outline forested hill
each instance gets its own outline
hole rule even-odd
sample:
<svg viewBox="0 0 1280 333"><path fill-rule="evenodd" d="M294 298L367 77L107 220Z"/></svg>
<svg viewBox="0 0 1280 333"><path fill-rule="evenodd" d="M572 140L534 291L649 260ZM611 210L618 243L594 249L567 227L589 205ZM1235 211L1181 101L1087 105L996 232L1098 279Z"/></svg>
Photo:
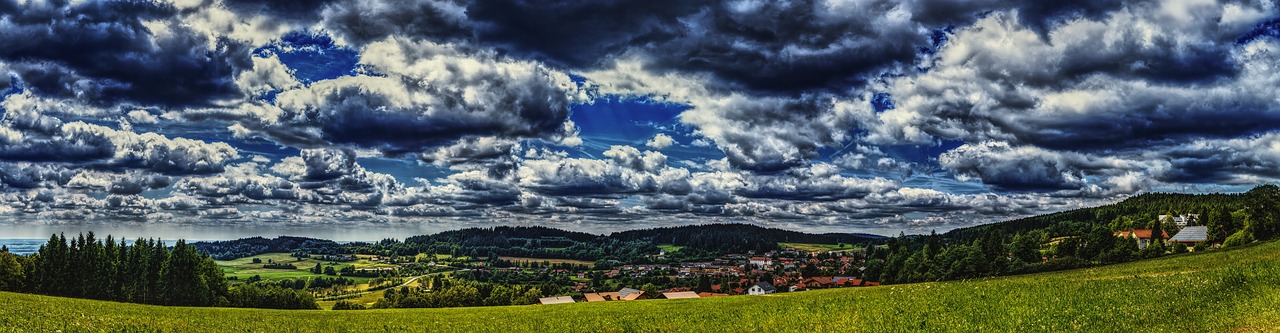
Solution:
<svg viewBox="0 0 1280 333"><path fill-rule="evenodd" d="M1200 218L1195 224L1209 226L1211 240L1219 242L1249 225L1251 234L1259 239L1267 239L1277 235L1277 212L1280 208L1280 188L1275 185L1262 185L1244 193L1180 194L1168 193L1150 193L1138 195L1114 204L1068 211L958 229L943 234L944 238L952 242L965 243L971 242L994 230L1010 235L1043 229L1051 236L1076 235L1085 233L1100 225L1112 230L1137 229L1148 229L1153 227L1158 215L1198 214Z"/></svg>
<svg viewBox="0 0 1280 333"><path fill-rule="evenodd" d="M256 255L264 253L281 252L291 252L305 249L318 252L331 253L336 251L342 246L336 242L329 240L289 236L281 236L273 239L255 237L224 241L204 241L193 243L197 250L207 254L214 259L226 260Z"/></svg>
<svg viewBox="0 0 1280 333"><path fill-rule="evenodd" d="M729 253L763 252L778 249L779 242L835 244L859 244L879 241L885 238L877 235L832 233L814 234L743 224L707 224L626 231L607 235L597 235L545 227L503 226L488 228L470 228L408 237L402 242L390 239L380 241L375 244L363 243L338 244L327 240L284 236L273 239L257 237L228 241L194 243L199 249L220 261L271 252L306 252L312 254L359 253L370 251L374 248L391 250L395 253L414 254L424 251L476 255L491 254L589 260L625 258L658 252L656 245L667 244L687 248L686 254L708 256Z"/></svg>
<svg viewBox="0 0 1280 333"><path fill-rule="evenodd" d="M885 237L865 234L847 234L837 233L815 234L744 224L708 224L633 230L613 233L609 237L625 241L642 240L663 244L668 244L714 250L722 250L730 252L744 252L748 250L766 250L775 248L778 242L832 244L845 243L849 244L873 242Z"/></svg>
<svg viewBox="0 0 1280 333"><path fill-rule="evenodd" d="M562 230L553 228L533 226L499 226L491 228L470 228L448 231L430 235L411 236L405 239L405 243L448 242L472 246L500 246L505 247L511 245L511 239L537 239L558 240L568 242L586 242L600 236L586 233Z"/></svg>

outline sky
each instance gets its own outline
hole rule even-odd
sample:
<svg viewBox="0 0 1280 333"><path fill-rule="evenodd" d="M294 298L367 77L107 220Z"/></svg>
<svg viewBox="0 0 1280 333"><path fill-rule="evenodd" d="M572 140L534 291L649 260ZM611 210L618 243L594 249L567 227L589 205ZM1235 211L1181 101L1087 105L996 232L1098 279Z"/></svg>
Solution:
<svg viewBox="0 0 1280 333"><path fill-rule="evenodd" d="M676 225L738 222L810 232L925 233L1103 204L1150 192L1237 192L1280 179L1280 14L1276 1L1156 1L862 0L756 1L280 0L68 1L0 0L0 238L39 238L58 232L198 239L290 234L344 240L393 238L465 227L536 225L596 233Z"/></svg>

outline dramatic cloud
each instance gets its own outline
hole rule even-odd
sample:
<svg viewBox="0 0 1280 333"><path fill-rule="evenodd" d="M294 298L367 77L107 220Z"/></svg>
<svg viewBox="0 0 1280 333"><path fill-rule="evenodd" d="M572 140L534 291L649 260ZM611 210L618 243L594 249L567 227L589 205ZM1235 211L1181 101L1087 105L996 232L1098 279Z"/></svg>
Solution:
<svg viewBox="0 0 1280 333"><path fill-rule="evenodd" d="M689 223L738 222L819 231L925 232L1106 203L1156 189L1235 190L1280 179L1280 55L1280 6L1265 0L1120 1L892 0L705 1L343 0L0 1L0 221L40 221L54 224L93 221L138 225L307 226L462 226L539 223L595 231Z"/></svg>
<svg viewBox="0 0 1280 333"><path fill-rule="evenodd" d="M7 111L0 123L0 159L22 161L62 161L82 163L92 166L140 168L163 173L180 174L221 172L225 163L239 156L236 149L225 143L210 143L184 138L170 138L154 133L136 133L129 130L119 130L79 121L66 123L48 114L59 114L58 110L50 110L69 106L57 103L49 103L24 93L11 95L0 104Z"/></svg>
<svg viewBox="0 0 1280 333"><path fill-rule="evenodd" d="M226 39L212 39L192 31L175 18L176 8L162 3L139 1L122 2L118 1L23 1L0 6L0 45L0 59L9 63L11 73L16 74L29 89L42 94L68 98L77 98L96 103L130 102L170 106L207 105L222 99L239 97L239 92L233 81L238 70L251 66L248 46Z"/></svg>
<svg viewBox="0 0 1280 333"><path fill-rule="evenodd" d="M273 104L246 105L238 111L237 128L245 135L262 135L281 143L305 147L317 147L333 143L375 148L391 153L415 152L473 135L498 135L511 138L530 137L561 140L572 136L564 130L571 104L583 97L568 76L533 62L509 60L490 51L474 50L464 46L389 38L366 46L359 61L370 74L318 81L308 86L278 93Z"/></svg>
<svg viewBox="0 0 1280 333"><path fill-rule="evenodd" d="M926 143L936 138L972 141L999 140L1057 148L1092 149L1140 146L1206 136L1219 137L1280 129L1280 113L1276 113L1277 100L1265 88L1279 83L1274 68L1274 41L1262 40L1236 47L1234 39L1248 30L1262 9L1235 5L1181 5L1170 1L1117 12L1099 20L1073 19L1042 35L1020 24L1018 13L994 13L971 27L958 30L937 54L923 60L929 68L925 74L895 80L887 87L896 107L877 116L869 138L876 143Z"/></svg>

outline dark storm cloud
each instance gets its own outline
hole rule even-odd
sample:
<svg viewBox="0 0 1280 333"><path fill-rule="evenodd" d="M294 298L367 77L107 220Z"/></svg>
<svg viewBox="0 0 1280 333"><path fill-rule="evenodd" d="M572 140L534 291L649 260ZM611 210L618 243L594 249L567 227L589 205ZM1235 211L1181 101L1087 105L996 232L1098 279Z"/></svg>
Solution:
<svg viewBox="0 0 1280 333"><path fill-rule="evenodd" d="M171 21L177 10L168 5L146 1L88 1L71 3L63 1L17 3L5 0L6 5L0 7L0 59L13 64L12 69L32 91L49 96L82 98L95 103L129 102L165 106L206 105L215 100L238 97L239 93L232 79L236 71L251 66L248 46L225 39L211 41ZM145 26L144 21L160 22L169 30L162 34Z"/></svg>
<svg viewBox="0 0 1280 333"><path fill-rule="evenodd" d="M513 51L576 67L592 67L605 59L629 51L640 51L661 69L713 73L723 80L752 90L790 92L818 89L843 89L897 65L911 62L921 50L935 47L931 31L970 24L991 11L1017 10L1026 24L1044 35L1054 25L1073 18L1100 18L1126 5L1121 1L956 1L950 0L904 1L564 1L477 0L467 6L467 16L475 21L478 39ZM1205 66L1194 61L1223 56L1222 49L1192 50L1153 64L1169 69L1148 72L1174 79L1200 79L1217 77L1231 68L1224 66ZM1092 69L1080 67L1082 74Z"/></svg>
<svg viewBox="0 0 1280 333"><path fill-rule="evenodd" d="M620 52L633 45L641 45L651 42L667 42L682 35L680 18L694 14L715 2L709 1L631 1L627 0L577 1L482 0L470 2L467 9L467 17L477 22L479 38L504 45L517 52L528 53L553 61L578 66L591 66L610 54Z"/></svg>
<svg viewBox="0 0 1280 333"><path fill-rule="evenodd" d="M392 0L382 1L360 0L334 1L322 10L323 25L347 42L360 45L381 40L389 36L402 36L439 41L467 39L472 35L471 24L464 15L464 4L453 0Z"/></svg>
<svg viewBox="0 0 1280 333"><path fill-rule="evenodd" d="M1170 159L1174 167L1168 180L1192 183L1221 184L1252 184L1280 180L1280 132L1249 137L1220 140L1198 140L1186 145L1172 147L1160 152Z"/></svg>
<svg viewBox="0 0 1280 333"><path fill-rule="evenodd" d="M507 46L517 53L523 53L574 66L591 66L608 57L633 49L644 52L656 66L668 69L712 72L721 78L754 90L789 91L842 86L893 63L913 59L918 47L927 45L927 37L913 22L888 22L882 14L895 6L885 1L865 10L826 15L827 9L815 1L780 2L642 1L562 1L549 6L538 1L477 1L468 8L468 16L478 22L480 40Z"/></svg>

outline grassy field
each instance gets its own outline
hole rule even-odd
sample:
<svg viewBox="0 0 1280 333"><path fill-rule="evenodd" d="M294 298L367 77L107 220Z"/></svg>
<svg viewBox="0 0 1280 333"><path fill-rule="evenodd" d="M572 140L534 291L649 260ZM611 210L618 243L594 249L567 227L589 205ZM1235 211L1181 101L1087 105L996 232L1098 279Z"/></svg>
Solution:
<svg viewBox="0 0 1280 333"><path fill-rule="evenodd" d="M669 244L659 244L658 247L662 250L667 253L672 253L677 252L684 248L684 246L680 246Z"/></svg>
<svg viewBox="0 0 1280 333"><path fill-rule="evenodd" d="M309 271L318 263L325 267L333 267L336 271L346 266L353 266L357 268L380 267L393 267L397 265L373 262L364 257L355 261L334 263L308 258L296 258L287 253L270 253L255 256L216 262L228 276L235 276L239 281L243 281L254 275L258 275L265 280L272 280L288 278L301 278L317 276L329 276L321 274L314 274ZM274 269L262 268L270 260L277 263L286 263L294 265L297 269ZM367 282L370 278L356 277L349 277L360 283ZM253 258L261 259L262 263L252 263Z"/></svg>
<svg viewBox="0 0 1280 333"><path fill-rule="evenodd" d="M510 261L514 263L522 263L535 262L539 263L548 262L553 264L566 263L581 265L594 266L595 262L591 261L564 259L535 258L520 257L499 256L498 259Z"/></svg>
<svg viewBox="0 0 1280 333"><path fill-rule="evenodd" d="M784 249L787 248L793 248L802 251L814 252L837 251L848 251L858 249L858 247L853 245L847 244L843 247L837 244L822 244L800 243L778 243L779 247Z"/></svg>
<svg viewBox="0 0 1280 333"><path fill-rule="evenodd" d="M0 331L234 331L291 331L562 332L620 332L643 331L743 332L760 331L834 332L964 331L1033 332L1229 332L1280 331L1280 252L1280 243L1272 242L1229 250L1176 256L1099 268L979 280L837 289L758 296L742 296L693 299L478 308L341 311L291 311L213 308L173 308L6 293L0 293Z"/></svg>

